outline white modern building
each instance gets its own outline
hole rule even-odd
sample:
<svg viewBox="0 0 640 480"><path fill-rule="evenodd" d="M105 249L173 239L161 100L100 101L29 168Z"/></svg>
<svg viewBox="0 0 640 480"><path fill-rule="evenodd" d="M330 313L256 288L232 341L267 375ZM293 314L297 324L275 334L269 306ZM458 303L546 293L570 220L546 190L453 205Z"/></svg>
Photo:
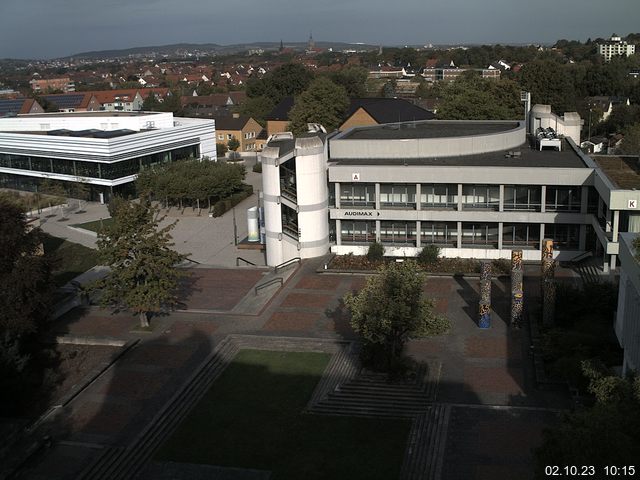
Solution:
<svg viewBox="0 0 640 480"><path fill-rule="evenodd" d="M640 368L640 259L640 250L634 248L633 241L639 235L630 233L622 233L620 244L620 274L618 304L615 326L616 335L620 344L624 351L623 374L634 371L638 372Z"/></svg>
<svg viewBox="0 0 640 480"><path fill-rule="evenodd" d="M598 44L598 54L604 58L605 62L609 62L613 56L629 56L635 54L635 45L622 40L620 37L615 34L608 39L610 40Z"/></svg>
<svg viewBox="0 0 640 480"><path fill-rule="evenodd" d="M618 185L607 176L608 163L592 160L578 149L581 119L576 113L555 116L548 106L534 106L528 116L529 123L521 121L421 121L353 128L330 136L316 133L297 138L278 136L269 142L262 155L267 258L268 265L276 265L295 257L308 258L332 252L339 254L364 254L372 242L382 242L387 256L413 257L426 245L437 245L444 256L483 259L510 258L512 248L524 249L524 260L539 260L542 239L554 239L554 256L560 260L571 260L591 250L602 256L605 269L616 265L619 231L640 231L640 172L629 164L630 184Z"/></svg>
<svg viewBox="0 0 640 480"><path fill-rule="evenodd" d="M77 112L21 115L15 117L0 119L0 187L36 191L44 180L61 181L63 186L71 182L82 182L91 186L91 198L107 200L112 193L133 193L133 183L142 168L189 158L216 158L215 123L211 120L176 118L170 113L144 112Z"/></svg>

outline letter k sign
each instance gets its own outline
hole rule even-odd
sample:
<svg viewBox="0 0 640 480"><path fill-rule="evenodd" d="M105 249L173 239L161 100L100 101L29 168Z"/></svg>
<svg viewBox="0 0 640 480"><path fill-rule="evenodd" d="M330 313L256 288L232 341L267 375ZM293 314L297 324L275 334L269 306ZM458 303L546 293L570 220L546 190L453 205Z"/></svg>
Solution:
<svg viewBox="0 0 640 480"><path fill-rule="evenodd" d="M628 208L630 209L634 209L638 208L637 205L638 205L638 201L636 200L628 200Z"/></svg>

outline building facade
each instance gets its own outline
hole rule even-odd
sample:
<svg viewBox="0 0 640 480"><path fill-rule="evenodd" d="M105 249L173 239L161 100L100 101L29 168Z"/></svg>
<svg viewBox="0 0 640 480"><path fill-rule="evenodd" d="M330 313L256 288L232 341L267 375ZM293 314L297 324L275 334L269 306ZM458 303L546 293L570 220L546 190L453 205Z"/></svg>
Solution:
<svg viewBox="0 0 640 480"><path fill-rule="evenodd" d="M426 244L439 246L442 256L483 259L510 258L512 248L523 249L525 260L540 260L542 239L554 239L554 256L560 260L572 260L587 251L598 251L602 256L605 268L616 264L619 231L640 228L640 190L626 189L612 183L604 169L578 149L580 119L575 113L557 117L546 106L535 106L529 114L529 121L426 121L353 128L325 139L316 133L318 140L328 144L324 170L315 167L314 174L305 169L305 179L299 178L298 164L306 168L305 149L295 147L299 139L288 139L288 143L268 144L262 156L263 170L276 169L264 175L265 215L267 226L267 257L269 261L321 255L329 251L339 254L365 254L371 242L382 242L387 256L414 257ZM302 205L296 202L299 189L287 198L289 185L299 185L302 179L314 196ZM307 212L320 212L324 209L302 228L302 218L308 219ZM284 240L294 247L285 251L281 245ZM321 195L322 185L327 186L327 197ZM282 253L270 257L270 248ZM318 157L311 162L317 166L322 160ZM547 136L541 139L539 133L542 128ZM296 169L286 167L295 161Z"/></svg>
<svg viewBox="0 0 640 480"><path fill-rule="evenodd" d="M623 374L640 370L640 259L640 251L634 248L633 243L634 239L638 238L638 234L625 233L621 235L620 248L620 264L621 262L618 302L615 324L615 330L620 346L624 349Z"/></svg>
<svg viewBox="0 0 640 480"><path fill-rule="evenodd" d="M139 171L144 168L188 158L216 158L215 123L210 120L179 118L174 119L172 113L140 112L78 112L26 115L10 118L0 119L0 187L36 191L45 180L59 182L64 186L74 182L86 183L90 186L91 198L106 200L114 193L131 193Z"/></svg>
<svg viewBox="0 0 640 480"><path fill-rule="evenodd" d="M606 62L610 61L613 56L629 56L635 54L635 45L622 40L621 37L614 34L609 40L598 44L598 53L603 57Z"/></svg>

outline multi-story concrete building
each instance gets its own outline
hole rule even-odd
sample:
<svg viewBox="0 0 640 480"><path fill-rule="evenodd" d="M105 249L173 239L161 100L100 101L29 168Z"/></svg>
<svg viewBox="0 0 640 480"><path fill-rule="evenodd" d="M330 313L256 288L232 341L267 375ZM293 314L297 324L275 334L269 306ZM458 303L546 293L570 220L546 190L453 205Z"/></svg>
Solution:
<svg viewBox="0 0 640 480"><path fill-rule="evenodd" d="M107 200L113 192L128 193L133 191L133 183L142 168L188 158L216 157L215 121L175 117L170 113L142 112L76 112L23 115L0 119L0 187L35 191L46 180L62 182L63 187L71 182L81 182L90 185L92 199Z"/></svg>
<svg viewBox="0 0 640 480"><path fill-rule="evenodd" d="M640 259L640 250L634 248L633 241L639 235L631 233L622 233L620 244L620 278L619 285L618 306L616 314L615 331L619 342L624 351L623 374L635 371L639 371L640 367Z"/></svg>
<svg viewBox="0 0 640 480"><path fill-rule="evenodd" d="M59 90L66 93L75 91L75 83L68 77L64 77L60 78L43 79L37 78L32 79L29 83L33 91L37 93L44 93L51 91Z"/></svg>
<svg viewBox="0 0 640 480"><path fill-rule="evenodd" d="M329 137L317 133L299 138L277 137L267 144L262 155L267 257L270 266L297 256L304 258L321 255L328 252L364 254L373 241L382 242L388 256L413 257L426 245L438 245L443 256L469 258L509 258L513 248L524 249L524 260L539 260L542 240L550 237L555 243L554 255L559 260L569 260L591 250L601 253L605 268L616 264L619 231L640 229L640 171L630 169L639 188L617 185L608 178L606 168L582 153L578 147L581 119L573 112L558 118L547 106L535 106L529 114L529 122L515 121L426 121L353 128Z"/></svg>
<svg viewBox="0 0 640 480"><path fill-rule="evenodd" d="M615 34L610 37L610 40L598 44L598 53L603 57L606 62L610 61L613 56L629 56L635 54L635 45L622 40L620 37Z"/></svg>

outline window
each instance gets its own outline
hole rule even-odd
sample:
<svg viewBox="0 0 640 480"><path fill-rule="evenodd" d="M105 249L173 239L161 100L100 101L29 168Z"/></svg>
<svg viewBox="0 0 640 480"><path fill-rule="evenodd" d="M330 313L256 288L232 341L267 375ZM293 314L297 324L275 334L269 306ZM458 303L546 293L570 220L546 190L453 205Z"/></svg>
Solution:
<svg viewBox="0 0 640 480"><path fill-rule="evenodd" d="M577 250L579 246L579 225L563 224L545 224L545 237L553 239L555 248L559 250Z"/></svg>
<svg viewBox="0 0 640 480"><path fill-rule="evenodd" d="M341 220L341 242L345 244L369 244L376 241L376 226L375 222L357 221L351 221Z"/></svg>
<svg viewBox="0 0 640 480"><path fill-rule="evenodd" d="M220 134L218 136L218 140L224 140L224 135Z"/></svg>
<svg viewBox="0 0 640 480"><path fill-rule="evenodd" d="M341 190L340 197L341 207L358 207L375 208L375 185L371 184L341 184Z"/></svg>
<svg viewBox="0 0 640 480"><path fill-rule="evenodd" d="M380 203L382 207L401 208L405 208L409 207L415 209L415 196L416 190L415 185L404 185L380 184Z"/></svg>
<svg viewBox="0 0 640 480"><path fill-rule="evenodd" d="M481 209L498 210L499 206L499 186L495 185L463 185L463 196L462 201L463 205L463 209Z"/></svg>
<svg viewBox="0 0 640 480"><path fill-rule="evenodd" d="M457 222L448 222L440 223L423 221L421 224L421 244L432 244L447 247L455 247L457 243Z"/></svg>
<svg viewBox="0 0 640 480"><path fill-rule="evenodd" d="M580 211L581 195L581 187L577 186L573 187L547 187L546 194L545 209L548 211L567 211L578 212Z"/></svg>
<svg viewBox="0 0 640 480"><path fill-rule="evenodd" d="M231 140L233 137L233 135L231 134L227 134L227 140Z"/></svg>
<svg viewBox="0 0 640 480"><path fill-rule="evenodd" d="M463 247L482 247L497 248L498 238L498 225L493 223L486 224L474 223L463 223L462 234L462 241Z"/></svg>
<svg viewBox="0 0 640 480"><path fill-rule="evenodd" d="M458 197L458 184L423 184L421 187L421 192L420 199L422 208L432 208L436 209L449 208L453 208L457 207Z"/></svg>
<svg viewBox="0 0 640 480"><path fill-rule="evenodd" d="M385 244L400 245L409 245L416 246L416 222L410 222L381 221L380 228L380 241Z"/></svg>
<svg viewBox="0 0 640 480"><path fill-rule="evenodd" d="M504 210L507 211L519 210L540 211L541 207L541 187L537 186L506 185L504 189Z"/></svg>
<svg viewBox="0 0 640 480"><path fill-rule="evenodd" d="M537 224L505 224L503 227L503 247L510 247L539 248L540 236L540 226Z"/></svg>

